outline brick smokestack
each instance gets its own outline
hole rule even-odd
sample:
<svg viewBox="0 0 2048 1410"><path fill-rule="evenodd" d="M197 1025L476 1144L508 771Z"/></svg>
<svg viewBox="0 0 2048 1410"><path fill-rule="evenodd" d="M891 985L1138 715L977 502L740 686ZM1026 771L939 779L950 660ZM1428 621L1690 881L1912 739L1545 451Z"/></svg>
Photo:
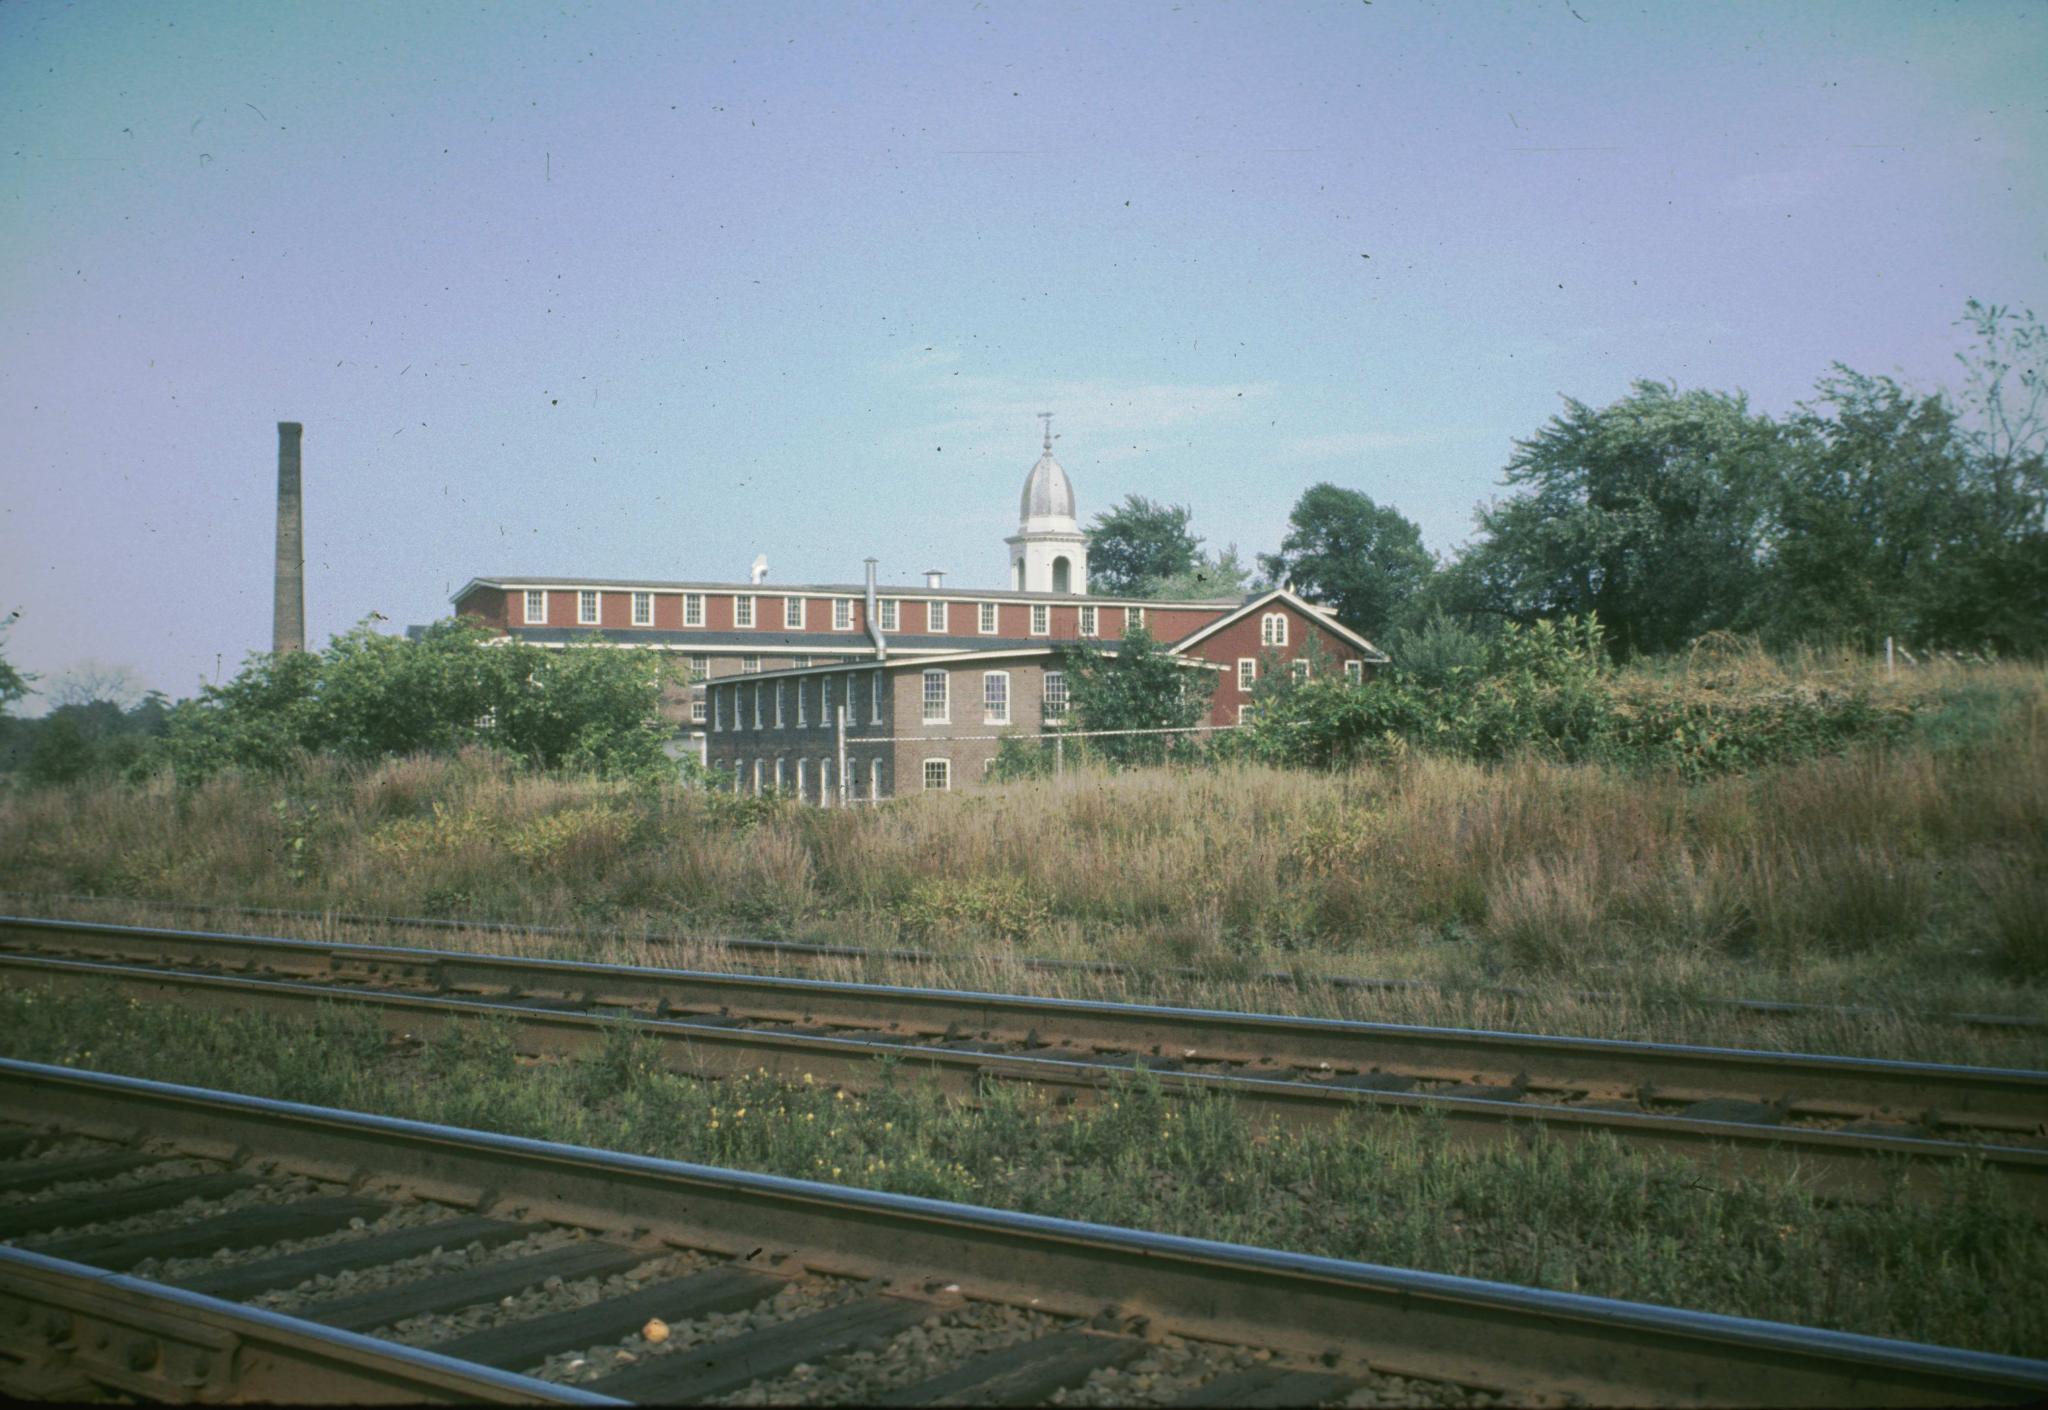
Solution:
<svg viewBox="0 0 2048 1410"><path fill-rule="evenodd" d="M302 423L280 422L278 426L278 481L273 650L274 655L304 650L305 633L301 469Z"/></svg>

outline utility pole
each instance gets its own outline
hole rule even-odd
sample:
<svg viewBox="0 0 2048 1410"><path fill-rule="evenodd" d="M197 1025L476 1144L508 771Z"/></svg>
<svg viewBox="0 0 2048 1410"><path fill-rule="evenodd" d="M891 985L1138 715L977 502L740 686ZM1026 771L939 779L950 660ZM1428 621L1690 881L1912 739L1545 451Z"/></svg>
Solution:
<svg viewBox="0 0 2048 1410"><path fill-rule="evenodd" d="M849 782L847 775L846 719L846 705L842 702L835 706L835 723L837 771L836 775L840 806L847 806L850 799Z"/></svg>

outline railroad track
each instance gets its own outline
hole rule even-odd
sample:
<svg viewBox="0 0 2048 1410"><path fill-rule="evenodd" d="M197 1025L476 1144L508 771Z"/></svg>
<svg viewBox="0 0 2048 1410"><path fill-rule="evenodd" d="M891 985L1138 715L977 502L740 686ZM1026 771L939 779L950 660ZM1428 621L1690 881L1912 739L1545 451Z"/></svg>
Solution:
<svg viewBox="0 0 2048 1410"><path fill-rule="evenodd" d="M654 946L693 944L767 961L779 971L832 965L888 963L916 967L945 965L949 956L905 947L880 949L734 936L688 938L660 932L547 926L480 919L394 916L70 894L42 896L0 890L0 902L62 903L90 905L118 904L153 910L357 926L396 930L461 932L559 940L621 941ZM1804 1016L1895 1017L1897 1011L1876 1006L1722 997L1693 997L1687 1003L1760 1018ZM1425 979L1312 974L1269 967L1239 977L1289 988L1324 988L1367 992L1436 991L1445 987ZM1016 956L1012 962L1025 971L1121 977L1159 975L1198 981L1216 976L1192 966L1136 966L1115 962ZM1972 1011L1922 1012L1907 1015L1921 1021L1992 1030L2027 1032L2048 1029L2048 1018ZM1528 997L1530 990L1512 985L1477 986L1475 993L1512 998ZM1593 1004L1612 1000L1617 996L1597 991L1578 991L1572 996Z"/></svg>
<svg viewBox="0 0 2048 1410"><path fill-rule="evenodd" d="M1227 1245L598 1151L33 1064L0 1060L0 1239L0 1391L161 1399L612 1399L677 1403L733 1398L898 1404L1037 1403L1065 1390L1066 1403L1488 1405L1500 1403L1819 1404L2027 1403L2048 1396L2047 1363Z"/></svg>
<svg viewBox="0 0 2048 1410"><path fill-rule="evenodd" d="M992 1081L1033 1082L1071 1105L1098 1102L1138 1069L1173 1096L1227 1093L1252 1119L1307 1123L1370 1115L1433 1114L1453 1140L1470 1143L1522 1138L1537 1129L1566 1141L1605 1135L1680 1154L1729 1175L1792 1160L1830 1191L1850 1198L1882 1191L1901 1169L1909 1181L1933 1186L1956 1160L1978 1160L2002 1173L2021 1200L2048 1216L2048 1073L1422 1027L578 963L30 919L0 918L0 983L118 992L145 1001L301 1014L323 1003L369 1010L393 1032L420 1039L487 1017L509 1024L522 1051L560 1056L589 1050L609 1040L622 1017L662 1047L670 1068L708 1078L759 1072L862 1088L877 1082L883 1059L970 1100Z"/></svg>

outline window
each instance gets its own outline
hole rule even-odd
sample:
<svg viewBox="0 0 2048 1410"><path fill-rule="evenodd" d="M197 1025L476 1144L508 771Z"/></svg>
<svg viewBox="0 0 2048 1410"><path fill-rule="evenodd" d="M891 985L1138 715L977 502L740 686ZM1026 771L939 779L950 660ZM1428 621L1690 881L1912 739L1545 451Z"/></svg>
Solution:
<svg viewBox="0 0 2048 1410"><path fill-rule="evenodd" d="M942 601L927 601L927 630L933 633L944 633L947 629L947 604Z"/></svg>
<svg viewBox="0 0 2048 1410"><path fill-rule="evenodd" d="M948 791L950 784L950 765L947 759L926 759L923 765L923 778L924 788L928 791Z"/></svg>
<svg viewBox="0 0 2048 1410"><path fill-rule="evenodd" d="M998 629L998 609L996 603L980 603L978 609L978 629L981 634L995 634Z"/></svg>
<svg viewBox="0 0 2048 1410"><path fill-rule="evenodd" d="M779 729L785 727L786 715L786 682L776 682L774 713L774 726Z"/></svg>
<svg viewBox="0 0 2048 1410"><path fill-rule="evenodd" d="M1237 683L1240 691L1249 692L1254 688L1257 675L1257 658L1237 658Z"/></svg>
<svg viewBox="0 0 2048 1410"><path fill-rule="evenodd" d="M807 701L804 681L799 680L795 683L796 709L795 725L799 728L804 728L808 725L807 712Z"/></svg>
<svg viewBox="0 0 2048 1410"><path fill-rule="evenodd" d="M758 674L761 670L761 657L757 655L743 655L741 659L741 674Z"/></svg>
<svg viewBox="0 0 2048 1410"><path fill-rule="evenodd" d="M734 600L734 623L737 628L752 628L755 622L755 598L749 595L735 595Z"/></svg>
<svg viewBox="0 0 2048 1410"><path fill-rule="evenodd" d="M775 762L774 775L774 787L779 792L786 791L788 776L788 761L786 756L779 756Z"/></svg>
<svg viewBox="0 0 2048 1410"><path fill-rule="evenodd" d="M763 702L764 688L762 684L757 682L752 688L753 702L753 728L758 731L763 728L763 719L764 711Z"/></svg>
<svg viewBox="0 0 2048 1410"><path fill-rule="evenodd" d="M692 700L690 707L690 715L692 723L701 724L706 723L707 711L707 701L700 697Z"/></svg>
<svg viewBox="0 0 2048 1410"><path fill-rule="evenodd" d="M753 791L757 796L764 791L766 774L765 761L757 758L754 762L753 781Z"/></svg>
<svg viewBox="0 0 2048 1410"><path fill-rule="evenodd" d="M683 597L683 626L688 627L702 627L704 623L704 595L700 593L685 593Z"/></svg>
<svg viewBox="0 0 2048 1410"><path fill-rule="evenodd" d="M1030 631L1032 635L1042 636L1049 634L1049 606L1045 604L1032 604L1030 612Z"/></svg>
<svg viewBox="0 0 2048 1410"><path fill-rule="evenodd" d="M793 657L792 664L794 668L803 669L812 666L812 657L808 654L801 654Z"/></svg>
<svg viewBox="0 0 2048 1410"><path fill-rule="evenodd" d="M1053 671L1045 673L1043 683L1043 717L1049 721L1064 718L1067 706L1067 687L1063 672Z"/></svg>
<svg viewBox="0 0 2048 1410"><path fill-rule="evenodd" d="M529 590L524 591L524 624L545 624L547 611L547 594L545 590Z"/></svg>
<svg viewBox="0 0 2048 1410"><path fill-rule="evenodd" d="M1288 663L1292 679L1297 683L1306 682L1311 675L1310 663L1307 659L1297 658Z"/></svg>
<svg viewBox="0 0 2048 1410"><path fill-rule="evenodd" d="M944 670L933 670L922 673L922 718L925 723L945 723L949 721L948 677Z"/></svg>
<svg viewBox="0 0 2048 1410"><path fill-rule="evenodd" d="M882 796L884 766L881 757L877 755L870 763L870 780L869 793L871 800L879 801Z"/></svg>
<svg viewBox="0 0 2048 1410"><path fill-rule="evenodd" d="M879 606L881 622L880 630L884 632L893 632L899 630L900 602L895 599L881 599Z"/></svg>
<svg viewBox="0 0 2048 1410"><path fill-rule="evenodd" d="M832 728L834 721L834 697L833 682L828 678L820 677L820 711L819 724L821 728Z"/></svg>
<svg viewBox="0 0 2048 1410"><path fill-rule="evenodd" d="M1147 623L1146 615L1147 609L1143 607L1128 607L1126 611L1126 630L1136 627L1145 627Z"/></svg>
<svg viewBox="0 0 2048 1410"><path fill-rule="evenodd" d="M693 654L690 658L690 678L693 683L707 680L710 674L710 658L708 654Z"/></svg>
<svg viewBox="0 0 2048 1410"><path fill-rule="evenodd" d="M1084 606L1079 609L1079 634L1083 636L1092 637L1097 635L1097 608L1093 606Z"/></svg>
<svg viewBox="0 0 2048 1410"><path fill-rule="evenodd" d="M799 800L806 800L808 787L808 761L800 756L795 762L795 791Z"/></svg>
<svg viewBox="0 0 2048 1410"><path fill-rule="evenodd" d="M1007 672L985 672L984 677L984 722L990 724L1008 724L1010 720L1009 697L1009 676Z"/></svg>
<svg viewBox="0 0 2048 1410"><path fill-rule="evenodd" d="M785 601L785 628L793 630L802 629L805 625L806 600L800 597L787 597Z"/></svg>
<svg viewBox="0 0 2048 1410"><path fill-rule="evenodd" d="M599 594L592 590L581 590L578 594L578 623L586 625L599 623Z"/></svg>
<svg viewBox="0 0 2048 1410"><path fill-rule="evenodd" d="M1288 644L1288 620L1284 613L1266 613L1261 620L1261 643L1265 646L1284 646Z"/></svg>
<svg viewBox="0 0 2048 1410"><path fill-rule="evenodd" d="M877 670L870 673L871 722L876 725L883 724L883 673Z"/></svg>
<svg viewBox="0 0 2048 1410"><path fill-rule="evenodd" d="M1237 722L1242 725L1250 723L1256 716L1256 707L1250 704L1239 704L1237 708Z"/></svg>
<svg viewBox="0 0 2048 1410"><path fill-rule="evenodd" d="M853 626L853 601L849 598L834 599L832 625L834 631L851 631Z"/></svg>
<svg viewBox="0 0 2048 1410"><path fill-rule="evenodd" d="M1347 683L1354 684L1362 684L1363 680L1362 661L1354 659L1344 661L1344 670Z"/></svg>
<svg viewBox="0 0 2048 1410"><path fill-rule="evenodd" d="M713 712L712 727L714 732L722 732L724 728L724 712L725 698L724 693L714 690L712 694L712 702Z"/></svg>
<svg viewBox="0 0 2048 1410"><path fill-rule="evenodd" d="M653 594L636 592L632 594L632 624L639 626L649 626L653 624Z"/></svg>
<svg viewBox="0 0 2048 1410"><path fill-rule="evenodd" d="M820 805L827 807L833 806L833 788L834 780L831 759L822 757L819 761L818 775L819 779Z"/></svg>

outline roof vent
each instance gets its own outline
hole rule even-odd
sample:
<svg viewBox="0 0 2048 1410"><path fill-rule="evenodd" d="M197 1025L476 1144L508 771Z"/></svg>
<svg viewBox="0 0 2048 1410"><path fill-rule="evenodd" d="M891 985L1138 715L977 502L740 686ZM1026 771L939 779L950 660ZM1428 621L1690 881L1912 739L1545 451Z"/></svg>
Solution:
<svg viewBox="0 0 2048 1410"><path fill-rule="evenodd" d="M765 581L768 575L768 563L765 554L759 554L752 563L750 571L750 581L755 584L759 584Z"/></svg>
<svg viewBox="0 0 2048 1410"><path fill-rule="evenodd" d="M931 590L939 590L943 587L944 570L928 569L924 574L926 587Z"/></svg>

